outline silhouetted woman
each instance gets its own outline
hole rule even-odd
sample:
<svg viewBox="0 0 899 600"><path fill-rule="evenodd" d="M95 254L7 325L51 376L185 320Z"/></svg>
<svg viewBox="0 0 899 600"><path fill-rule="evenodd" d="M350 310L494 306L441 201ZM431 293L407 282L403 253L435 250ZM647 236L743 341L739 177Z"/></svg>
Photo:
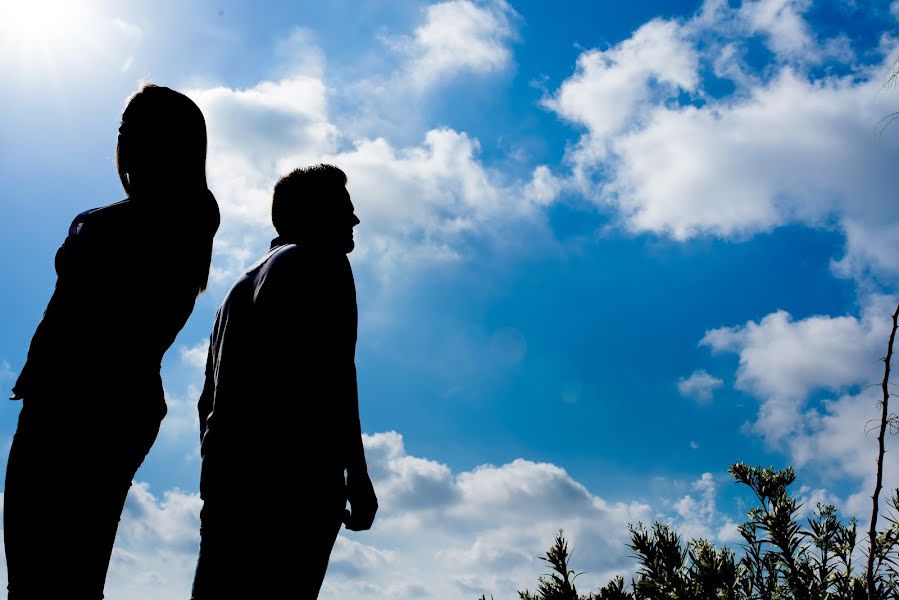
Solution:
<svg viewBox="0 0 899 600"><path fill-rule="evenodd" d="M117 149L117 168L128 199L77 215L56 257L57 285L29 348L27 361L13 389L14 399L24 399L7 467L3 517L10 600L101 598L116 531L131 480L155 440L166 408L160 376L160 361L191 314L196 297L207 285L213 237L220 223L217 203L207 188L205 173L206 131L202 112L188 97L163 86L145 85L130 99L122 117Z"/></svg>

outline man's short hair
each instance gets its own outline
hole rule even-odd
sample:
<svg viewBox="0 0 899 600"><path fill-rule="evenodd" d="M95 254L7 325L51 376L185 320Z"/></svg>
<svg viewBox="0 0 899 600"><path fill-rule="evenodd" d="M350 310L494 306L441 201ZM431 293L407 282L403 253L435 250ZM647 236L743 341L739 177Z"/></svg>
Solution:
<svg viewBox="0 0 899 600"><path fill-rule="evenodd" d="M297 168L279 180L274 188L272 204L272 222L279 235L287 235L302 227L305 221L312 220L325 214L327 209L326 204L334 199L334 192L347 184L347 176L341 169L329 164L317 164L310 166Z"/></svg>

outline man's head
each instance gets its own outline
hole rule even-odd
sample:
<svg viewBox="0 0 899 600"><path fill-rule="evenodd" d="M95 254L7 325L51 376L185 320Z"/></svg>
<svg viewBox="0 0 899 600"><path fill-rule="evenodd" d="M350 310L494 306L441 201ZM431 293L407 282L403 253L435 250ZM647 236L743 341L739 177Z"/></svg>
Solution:
<svg viewBox="0 0 899 600"><path fill-rule="evenodd" d="M318 164L313 166L298 168L279 180L274 189L272 208L272 221L277 232L285 241L309 244L317 247L338 249L348 254L354 247L352 229L360 222L354 213L354 208L346 188L347 178L343 171L332 165Z"/></svg>

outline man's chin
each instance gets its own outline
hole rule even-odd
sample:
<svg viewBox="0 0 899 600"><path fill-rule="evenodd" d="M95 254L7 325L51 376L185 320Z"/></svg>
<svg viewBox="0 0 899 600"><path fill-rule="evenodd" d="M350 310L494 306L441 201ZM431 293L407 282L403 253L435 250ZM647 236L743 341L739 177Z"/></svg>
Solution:
<svg viewBox="0 0 899 600"><path fill-rule="evenodd" d="M354 249L355 248L355 244L354 240L350 240L345 244L344 248L344 252L347 254L351 253Z"/></svg>

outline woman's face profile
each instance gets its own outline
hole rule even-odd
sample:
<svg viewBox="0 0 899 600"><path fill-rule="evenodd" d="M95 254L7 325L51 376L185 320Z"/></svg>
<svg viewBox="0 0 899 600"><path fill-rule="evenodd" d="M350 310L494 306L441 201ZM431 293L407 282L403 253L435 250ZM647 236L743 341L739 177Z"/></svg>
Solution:
<svg viewBox="0 0 899 600"><path fill-rule="evenodd" d="M123 116L123 121L118 130L116 146L116 165L118 174L123 187L128 195L132 192L129 172L128 159L128 149L126 129Z"/></svg>

